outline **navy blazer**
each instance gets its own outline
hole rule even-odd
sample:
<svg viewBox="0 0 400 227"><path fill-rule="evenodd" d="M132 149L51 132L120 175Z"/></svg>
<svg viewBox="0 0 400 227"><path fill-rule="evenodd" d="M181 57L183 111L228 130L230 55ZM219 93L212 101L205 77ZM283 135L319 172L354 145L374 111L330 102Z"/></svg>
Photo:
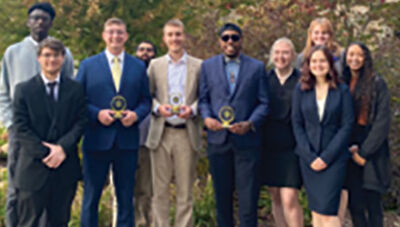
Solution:
<svg viewBox="0 0 400 227"><path fill-rule="evenodd" d="M256 130L251 130L244 135L240 135L232 134L228 130L214 131L208 130L208 142L214 144L221 144L225 143L228 135L231 134L233 139L234 144L240 149L254 148L260 146L261 139L260 138L259 128L265 120L268 110L267 81L264 64L260 61L249 57L243 54L240 55L240 68L235 88L232 94L230 94L229 87L229 83L226 76L225 70L224 55L220 54L202 62L199 92L199 110L203 119L209 117L217 119L220 108L225 105L231 106L235 112L235 118L232 123L243 121L252 121Z"/></svg>
<svg viewBox="0 0 400 227"><path fill-rule="evenodd" d="M318 157L319 157L328 165L338 159L347 159L350 155L347 145L348 140L351 133L354 120L352 98L347 85L340 83L336 89L330 88L328 94L325 106L323 117L321 122L319 119L315 90L302 91L300 87L300 83L298 83L293 94L292 109L292 125L297 144L295 152L299 155L302 160L309 165Z"/></svg>
<svg viewBox="0 0 400 227"><path fill-rule="evenodd" d="M81 63L76 79L83 85L88 101L89 123L84 136L83 149L86 151L102 151L111 149L114 143L122 150L136 150L139 146L139 134L138 123L143 120L150 111L151 105L151 98L149 90L148 79L146 72L146 68L143 62L133 57L126 53L125 54L119 92L116 91L105 52L99 54L88 58ZM117 95L122 95L127 101L127 109L135 111L139 119L130 127L124 127L118 119L111 126L105 126L100 123L97 118L98 114L101 109L111 109L110 104L112 98Z"/></svg>

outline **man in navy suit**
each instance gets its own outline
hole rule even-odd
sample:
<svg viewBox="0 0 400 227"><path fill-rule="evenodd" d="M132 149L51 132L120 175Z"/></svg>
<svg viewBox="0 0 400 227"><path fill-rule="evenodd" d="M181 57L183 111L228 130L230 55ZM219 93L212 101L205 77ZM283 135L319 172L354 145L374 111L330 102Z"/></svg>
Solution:
<svg viewBox="0 0 400 227"><path fill-rule="evenodd" d="M139 143L139 134L138 123L146 117L151 107L151 100L145 66L143 62L127 54L123 49L128 37L125 23L121 19L115 18L110 18L105 23L102 37L106 44L106 50L100 54L90 57L82 62L76 79L83 85L88 100L89 124L84 136L83 148L84 196L82 206L81 222L83 227L98 227L98 203L110 168L111 166L118 206L117 227L133 227L134 223L133 194ZM113 99L118 95L125 99L126 108L118 119L118 112L110 106ZM123 101L114 103L116 107L125 105Z"/></svg>
<svg viewBox="0 0 400 227"><path fill-rule="evenodd" d="M267 87L264 63L240 53L243 38L241 28L234 24L228 23L221 27L219 34L219 42L223 53L206 60L202 63L199 93L199 108L208 132L208 155L217 205L217 218L218 226L223 227L234 226L233 219L233 192L235 187L238 194L240 226L257 226L257 203L259 190L257 173L258 169L260 139L259 128L267 115L268 109ZM234 110L234 119L229 128L224 128L218 116L223 106L228 106Z"/></svg>

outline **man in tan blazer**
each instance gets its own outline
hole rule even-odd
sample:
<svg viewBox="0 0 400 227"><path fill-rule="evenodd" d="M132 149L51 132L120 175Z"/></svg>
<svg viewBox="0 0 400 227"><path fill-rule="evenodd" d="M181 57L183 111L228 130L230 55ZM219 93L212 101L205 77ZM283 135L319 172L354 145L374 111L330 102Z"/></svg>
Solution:
<svg viewBox="0 0 400 227"><path fill-rule="evenodd" d="M192 197L192 188L195 177L197 154L201 147L201 120L197 108L197 101L198 84L200 76L200 69L202 61L187 54L184 49L185 36L183 23L177 19L172 19L165 24L163 30L163 40L168 48L168 54L152 60L148 69L148 73L150 84L150 89L153 100L152 114L149 132L146 143L147 147L151 150L151 159L153 187L153 207L154 220L156 227L169 226L170 197L169 186L174 177L177 197L176 206L175 226L180 227L193 226L192 209L193 202Z"/></svg>

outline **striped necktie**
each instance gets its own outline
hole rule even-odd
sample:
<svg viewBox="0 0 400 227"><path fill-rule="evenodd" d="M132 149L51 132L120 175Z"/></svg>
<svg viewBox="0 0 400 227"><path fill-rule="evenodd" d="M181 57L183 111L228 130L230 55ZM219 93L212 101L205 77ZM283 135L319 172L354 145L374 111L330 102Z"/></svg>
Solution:
<svg viewBox="0 0 400 227"><path fill-rule="evenodd" d="M121 66L120 61L118 57L114 57L112 60L113 65L112 66L112 75L114 84L117 91L117 92L119 91L121 76Z"/></svg>

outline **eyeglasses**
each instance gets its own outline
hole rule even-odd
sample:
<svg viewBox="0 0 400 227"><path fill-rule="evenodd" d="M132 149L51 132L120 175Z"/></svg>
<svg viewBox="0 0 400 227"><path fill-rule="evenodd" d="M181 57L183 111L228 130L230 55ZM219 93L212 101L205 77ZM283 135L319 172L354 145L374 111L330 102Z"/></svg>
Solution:
<svg viewBox="0 0 400 227"><path fill-rule="evenodd" d="M126 33L122 30L105 30L104 32L110 35L117 34L118 35L122 35Z"/></svg>
<svg viewBox="0 0 400 227"><path fill-rule="evenodd" d="M233 42L236 42L240 40L242 38L238 35L234 34L235 35L225 35L221 36L221 40L225 42L228 42L230 38Z"/></svg>
<svg viewBox="0 0 400 227"><path fill-rule="evenodd" d="M40 54L40 56L45 57L43 58L49 59L53 57L55 59L61 58L63 55L60 53L54 53L56 54L48 53L43 53L45 54Z"/></svg>
<svg viewBox="0 0 400 227"><path fill-rule="evenodd" d="M139 46L138 51L143 52L143 51L152 52L154 51L154 49L149 47L150 48L140 47Z"/></svg>

